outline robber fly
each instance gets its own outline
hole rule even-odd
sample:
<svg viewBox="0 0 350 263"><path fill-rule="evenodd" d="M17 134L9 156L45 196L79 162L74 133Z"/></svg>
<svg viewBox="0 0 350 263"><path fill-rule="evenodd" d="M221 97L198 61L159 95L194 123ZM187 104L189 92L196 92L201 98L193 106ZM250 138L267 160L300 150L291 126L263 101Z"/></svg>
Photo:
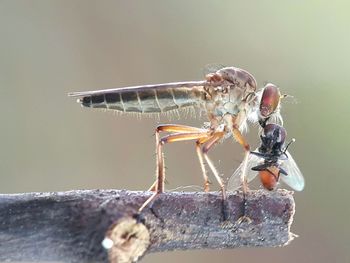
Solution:
<svg viewBox="0 0 350 263"><path fill-rule="evenodd" d="M157 178L150 189L155 193L140 207L139 213L159 194L164 191L165 174L164 169L163 146L168 143L180 141L194 140L204 180L204 190L209 192L209 182L204 162L206 162L220 185L224 204L226 199L225 184L207 153L214 145L231 136L244 147L245 155L243 163L241 180L243 191L247 192L247 186L244 179L250 148L242 133L247 125L247 120L254 122L265 122L270 118L282 120L279 111L279 104L281 95L277 87L270 83L265 86L262 92L257 92L257 84L255 78L245 70L233 67L225 67L214 72L207 74L205 80L148 85L102 90L70 93L69 96L79 97L78 101L83 107L100 108L124 112L149 113L162 113L189 107L196 107L205 112L209 120L202 128L171 124L160 125L155 129L156 139L157 165ZM168 132L166 136L160 138L160 132Z"/></svg>
<svg viewBox="0 0 350 263"><path fill-rule="evenodd" d="M280 179L296 191L301 191L304 187L304 179L302 174L292 156L287 150L290 144L295 141L294 139L285 146L284 147L287 132L283 127L276 124L268 124L263 127L262 135L260 135L261 141L260 147L250 153L248 158L247 175L247 182L249 182L259 175L261 182L265 189L270 190L274 190L276 187ZM230 190L237 190L240 186L241 165L234 173L229 180L227 188Z"/></svg>

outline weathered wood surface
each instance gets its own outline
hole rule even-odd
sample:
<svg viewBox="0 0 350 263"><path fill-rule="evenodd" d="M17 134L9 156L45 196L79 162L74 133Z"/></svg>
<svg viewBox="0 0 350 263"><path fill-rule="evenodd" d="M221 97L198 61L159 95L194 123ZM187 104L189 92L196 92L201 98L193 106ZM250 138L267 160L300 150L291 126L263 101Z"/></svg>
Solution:
<svg viewBox="0 0 350 263"><path fill-rule="evenodd" d="M47 193L6 194L0 195L0 261L63 261L67 262L108 261L108 252L100 245L107 231L113 223L122 218L132 217L137 209L151 193L120 190L76 190L67 192ZM270 192L262 190L248 192L246 206L246 214L251 220L238 223L242 215L243 201L242 194L238 192L229 194L228 199L229 222L223 222L221 197L220 193L169 192L162 194L155 202L151 211L148 207L144 212L145 224L150 234L150 244L146 253L174 250L182 250L206 248L266 247L282 246L290 242L294 236L289 232L294 213L294 203L292 192L281 190Z"/></svg>

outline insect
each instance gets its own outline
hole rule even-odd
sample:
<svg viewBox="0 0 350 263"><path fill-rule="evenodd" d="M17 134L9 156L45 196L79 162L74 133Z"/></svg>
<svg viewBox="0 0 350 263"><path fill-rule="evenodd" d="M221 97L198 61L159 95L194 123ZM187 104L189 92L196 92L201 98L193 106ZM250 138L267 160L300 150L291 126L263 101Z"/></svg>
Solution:
<svg viewBox="0 0 350 263"><path fill-rule="evenodd" d="M280 179L296 191L301 191L304 187L304 179L302 174L292 156L287 150L290 144L295 141L294 139L285 146L286 130L282 126L275 124L268 124L263 127L262 135L260 135L261 141L260 147L250 153L248 158L247 175L247 182L249 182L259 175L261 182L265 189L270 190L274 190L276 187ZM240 186L240 176L241 170L240 166L234 173L229 180L227 189L231 190L237 190Z"/></svg>
<svg viewBox="0 0 350 263"><path fill-rule="evenodd" d="M194 140L197 153L204 180L204 190L209 192L209 181L204 161L206 162L221 188L222 198L224 205L226 200L226 192L225 185L219 173L208 156L208 152L214 145L231 136L243 147L245 153L241 176L241 184L245 193L247 189L245 176L250 147L242 133L246 129L248 120L254 122L265 123L270 119L283 121L278 111L281 95L277 87L272 84L266 84L262 92L257 92L257 84L255 79L248 71L235 67L225 67L205 76L205 80L146 85L112 89L70 93L69 96L79 97L78 101L83 107L101 108L123 112L150 113L161 113L191 107L197 107L207 115L209 121L200 128L181 125L170 124L158 125L155 130L157 159L157 178L150 189L154 192L139 209L139 213L160 194L164 191L164 182L165 178L163 148L165 144L181 141ZM167 132L168 134L161 138L160 132Z"/></svg>

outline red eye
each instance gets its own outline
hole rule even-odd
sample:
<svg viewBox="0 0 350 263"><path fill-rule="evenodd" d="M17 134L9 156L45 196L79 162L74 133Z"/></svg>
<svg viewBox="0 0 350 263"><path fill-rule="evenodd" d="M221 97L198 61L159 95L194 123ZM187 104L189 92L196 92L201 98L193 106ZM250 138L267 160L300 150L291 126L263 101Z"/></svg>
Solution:
<svg viewBox="0 0 350 263"><path fill-rule="evenodd" d="M277 108L278 107L281 95L279 90L277 86L273 84L269 83L265 85L261 99L260 106L260 113L262 117L266 118L270 116Z"/></svg>

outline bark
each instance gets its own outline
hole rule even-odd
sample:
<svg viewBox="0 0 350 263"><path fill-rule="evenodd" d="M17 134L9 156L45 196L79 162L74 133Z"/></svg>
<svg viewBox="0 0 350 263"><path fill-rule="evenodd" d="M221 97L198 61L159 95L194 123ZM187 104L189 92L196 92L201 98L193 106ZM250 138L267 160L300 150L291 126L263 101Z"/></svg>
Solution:
<svg viewBox="0 0 350 263"><path fill-rule="evenodd" d="M281 190L270 192L264 190L250 191L247 196L245 206L241 191L229 194L227 205L229 216L227 221L223 221L221 193L187 192L168 192L161 195L155 201L151 209L147 207L142 214L144 221L137 221L132 217L151 192L137 192L121 190L76 190L66 192L46 193L4 194L0 196L0 261L55 261L76 262L99 261L130 262L148 253L175 250L183 250L209 248L214 249L245 247L274 247L288 244L293 238L290 228L294 213L294 203L292 192ZM241 220L245 208L246 219ZM105 247L112 247L108 250L101 245L103 239Z"/></svg>

